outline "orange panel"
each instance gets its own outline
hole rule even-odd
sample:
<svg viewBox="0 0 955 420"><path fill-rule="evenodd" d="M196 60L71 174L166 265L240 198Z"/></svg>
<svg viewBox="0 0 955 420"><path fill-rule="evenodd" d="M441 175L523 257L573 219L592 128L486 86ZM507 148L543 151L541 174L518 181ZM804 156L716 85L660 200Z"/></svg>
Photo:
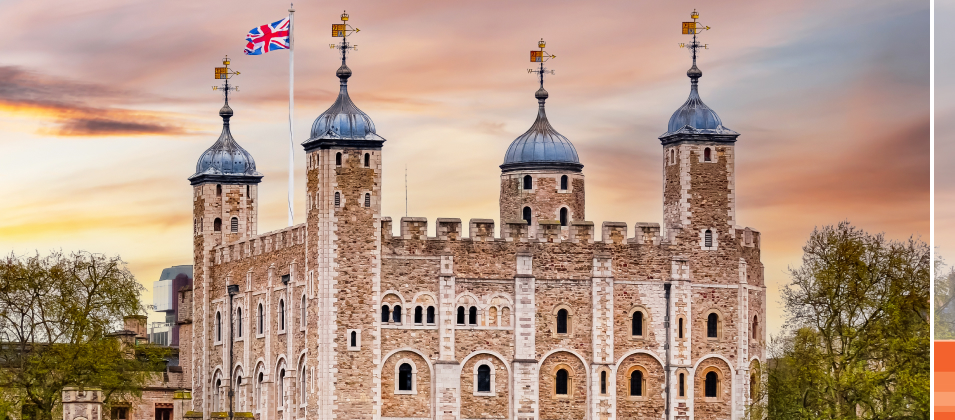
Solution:
<svg viewBox="0 0 955 420"><path fill-rule="evenodd" d="M934 359L935 363L934 370L936 372L955 372L955 341L934 341Z"/></svg>

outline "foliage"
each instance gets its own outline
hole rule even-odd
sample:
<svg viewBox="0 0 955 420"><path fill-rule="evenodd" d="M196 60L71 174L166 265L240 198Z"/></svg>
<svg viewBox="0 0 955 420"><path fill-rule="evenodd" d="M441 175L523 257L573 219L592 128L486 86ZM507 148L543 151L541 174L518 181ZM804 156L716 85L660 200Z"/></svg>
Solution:
<svg viewBox="0 0 955 420"><path fill-rule="evenodd" d="M948 340L955 339L955 305L952 304L955 299L955 267L951 267L946 270L946 265L941 257L936 253L936 258L934 262L935 268L935 274L934 283L935 287L934 304L935 339L940 340Z"/></svg>
<svg viewBox="0 0 955 420"><path fill-rule="evenodd" d="M52 413L59 403L62 388L66 386L97 387L102 388L107 398L139 396L144 385L163 365L164 349L146 344L137 344L109 334L122 326L124 316L143 313L139 295L144 289L134 278L121 258L81 252L68 255L54 253L48 256L19 257L13 254L0 261L0 389L17 390L22 397L20 404L35 406L40 420L51 420Z"/></svg>
<svg viewBox="0 0 955 420"><path fill-rule="evenodd" d="M927 419L929 415L929 246L915 238L900 242L886 240L881 234L871 235L844 222L835 227L829 226L814 230L804 248L802 267L790 270L791 282L782 289L782 302L787 313L786 334L776 339L770 349L773 359L768 368L768 419Z"/></svg>

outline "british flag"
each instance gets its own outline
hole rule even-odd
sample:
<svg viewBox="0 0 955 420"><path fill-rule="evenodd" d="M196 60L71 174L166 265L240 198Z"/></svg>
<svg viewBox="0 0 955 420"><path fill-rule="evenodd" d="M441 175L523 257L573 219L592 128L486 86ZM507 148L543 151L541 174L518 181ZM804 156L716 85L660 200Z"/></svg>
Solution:
<svg viewBox="0 0 955 420"><path fill-rule="evenodd" d="M251 29L247 36L248 43L244 51L246 55L259 55L273 50L290 48L290 20L288 16L283 19L270 24L264 25Z"/></svg>

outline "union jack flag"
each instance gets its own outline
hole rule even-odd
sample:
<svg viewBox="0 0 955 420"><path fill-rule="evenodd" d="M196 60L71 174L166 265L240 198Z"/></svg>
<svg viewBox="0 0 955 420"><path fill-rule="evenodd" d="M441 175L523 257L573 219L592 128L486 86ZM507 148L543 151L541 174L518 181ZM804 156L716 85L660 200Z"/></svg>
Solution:
<svg viewBox="0 0 955 420"><path fill-rule="evenodd" d="M273 50L290 48L290 20L288 16L283 19L270 24L264 25L251 29L247 36L247 44L244 51L246 55L260 55Z"/></svg>

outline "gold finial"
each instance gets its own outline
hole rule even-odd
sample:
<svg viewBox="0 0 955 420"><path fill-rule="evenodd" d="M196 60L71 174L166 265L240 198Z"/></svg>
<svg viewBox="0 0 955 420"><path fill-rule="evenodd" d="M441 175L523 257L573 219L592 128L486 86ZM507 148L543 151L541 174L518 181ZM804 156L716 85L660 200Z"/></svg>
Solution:
<svg viewBox="0 0 955 420"><path fill-rule="evenodd" d="M238 87L229 84L229 79L241 73L229 68L231 60L227 55L222 59L223 67L215 67L215 79L220 80L226 80L223 86L214 86L211 88L215 91L221 90L225 91L227 96L229 91L238 91Z"/></svg>
<svg viewBox="0 0 955 420"><path fill-rule="evenodd" d="M538 44L538 47L542 49L545 48L546 44L546 42L542 39L541 39Z"/></svg>
<svg viewBox="0 0 955 420"><path fill-rule="evenodd" d="M349 20L349 15L343 11L343 14L341 15L341 19L344 23L345 22Z"/></svg>
<svg viewBox="0 0 955 420"><path fill-rule="evenodd" d="M544 68L543 63L557 57L543 50L545 49L546 43L542 38L538 43L539 50L534 50L530 51L530 61L533 63L540 63L540 67L537 69L528 69L528 73L534 73L538 74L541 88L543 88L543 80L544 74L548 73L553 75L555 71Z"/></svg>
<svg viewBox="0 0 955 420"><path fill-rule="evenodd" d="M699 16L698 12L694 9L692 13L691 14L691 19L698 19L699 17Z"/></svg>

